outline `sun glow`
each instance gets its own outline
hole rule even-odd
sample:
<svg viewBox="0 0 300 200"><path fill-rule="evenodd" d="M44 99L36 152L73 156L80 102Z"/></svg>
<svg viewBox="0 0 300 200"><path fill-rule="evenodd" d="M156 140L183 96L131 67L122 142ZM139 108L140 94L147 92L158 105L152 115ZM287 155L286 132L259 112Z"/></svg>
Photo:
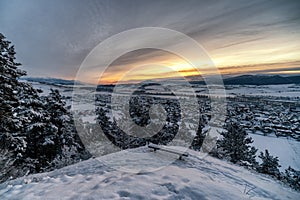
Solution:
<svg viewBox="0 0 300 200"><path fill-rule="evenodd" d="M106 69L100 80L99 79L100 75L92 80L89 78L89 82L104 84L113 84L120 81L125 82L138 82L148 80L194 76L198 76L213 75L216 71L214 66L218 68L219 73L229 75L265 73L272 74L299 74L300 56L300 50L294 45L283 45L280 47L276 47L267 42L265 45L252 44L252 43L247 46L240 45L232 46L225 49L228 51L220 50L214 50L208 52L212 62L205 61L207 62L197 63L197 66L194 66L182 58L169 52L159 50L142 52L132 52L120 57ZM93 71L86 77L95 77L96 71Z"/></svg>
<svg viewBox="0 0 300 200"><path fill-rule="evenodd" d="M161 56L151 58L144 60L138 60L135 62L123 65L122 64L122 60L125 60L134 53L130 53L122 58L122 57L115 61L112 65L107 68L101 78L98 82L100 84L113 84L119 82L137 82L147 80L152 80L166 78L173 78L202 75L200 68L195 67L180 57L165 51L158 50ZM202 63L203 67L209 64Z"/></svg>
<svg viewBox="0 0 300 200"><path fill-rule="evenodd" d="M200 70L187 63L169 63L168 64L164 63L156 63L139 66L124 67L127 69L126 72L120 73L112 73L108 72L104 73L100 80L99 81L100 84L112 84L118 82L135 82L147 80L151 80L165 78L172 78L192 76L201 75Z"/></svg>

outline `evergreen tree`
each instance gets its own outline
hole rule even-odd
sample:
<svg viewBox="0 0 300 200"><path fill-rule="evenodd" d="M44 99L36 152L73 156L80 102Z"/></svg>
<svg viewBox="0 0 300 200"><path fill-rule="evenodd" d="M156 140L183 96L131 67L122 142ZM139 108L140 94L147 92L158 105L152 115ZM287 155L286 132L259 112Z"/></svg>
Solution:
<svg viewBox="0 0 300 200"><path fill-rule="evenodd" d="M82 159L86 159L91 156L86 151L77 133L71 113L66 108L65 104L58 90L51 90L48 96L40 98L39 102L36 98L33 104L29 104L26 112L29 112L31 117L27 126L28 141L28 145L26 153L26 157L35 161L35 163L32 173L37 172L41 172L68 165L69 164L74 163Z"/></svg>
<svg viewBox="0 0 300 200"><path fill-rule="evenodd" d="M15 61L15 52L14 47L10 42L6 40L4 36L0 32L0 117L0 150L1 154L0 163L0 171L2 172L0 176L0 182L14 176L11 174L18 174L22 173L12 166L18 165L18 164L22 158L22 156L26 149L27 145L24 135L19 135L22 126L22 122L21 120L16 112L16 110L20 105L19 95L22 93L23 88L23 84L17 80L22 76L27 73L17 68L20 64Z"/></svg>
<svg viewBox="0 0 300 200"><path fill-rule="evenodd" d="M283 173L283 181L285 182L291 187L299 191L300 189L300 171L298 171L289 166L287 170L286 168L284 175Z"/></svg>
<svg viewBox="0 0 300 200"><path fill-rule="evenodd" d="M280 168L278 157L274 157L269 154L268 150L265 150L265 153L261 152L260 151L260 155L258 156L262 161L263 162L259 165L258 170L261 173L272 175L278 177L279 177L280 173L279 170L279 166Z"/></svg>
<svg viewBox="0 0 300 200"><path fill-rule="evenodd" d="M56 147L55 152L56 150L56 161L60 159L66 165L76 162L82 159L86 159L90 157L90 155L85 149L77 133L77 132L72 115L66 107L66 103L63 100L58 90L51 90L50 94L46 98L46 109L50 115L50 123L57 128L57 132L55 140ZM60 165L64 165L61 162Z"/></svg>
<svg viewBox="0 0 300 200"><path fill-rule="evenodd" d="M200 151L201 148L206 135L202 132L202 128L205 126L201 123L201 121L200 119L196 135L193 140L191 144L190 148L197 151Z"/></svg>
<svg viewBox="0 0 300 200"><path fill-rule="evenodd" d="M228 158L231 162L252 167L256 167L257 163L255 157L256 159L256 155L257 150L255 147L248 145L254 142L253 141L251 137L246 137L248 136L245 130L235 122L228 122L225 127L226 131L225 131L220 134L224 137L220 140L218 140L217 145L218 150L222 155L222 157L224 157Z"/></svg>
<svg viewBox="0 0 300 200"><path fill-rule="evenodd" d="M28 121L24 125L24 131L27 135L27 139L28 145L26 152L26 158L30 158L30 159L35 161L34 168L31 169L30 173L40 172L44 171L44 170L55 157L58 152L58 129L51 121L51 114L46 111L46 107L45 103L44 98L40 98L36 97L35 99L29 99L31 98L26 99L24 103L27 109L26 109L21 113L25 116L27 116Z"/></svg>
<svg viewBox="0 0 300 200"><path fill-rule="evenodd" d="M0 32L0 114L1 118L0 119L0 133L6 133L11 132L17 129L18 123L13 111L15 107L19 106L19 101L17 96L20 91L21 85L17 79L26 74L24 71L17 69L20 64L15 61L15 53L14 46L10 44L10 42L6 40L4 36Z"/></svg>

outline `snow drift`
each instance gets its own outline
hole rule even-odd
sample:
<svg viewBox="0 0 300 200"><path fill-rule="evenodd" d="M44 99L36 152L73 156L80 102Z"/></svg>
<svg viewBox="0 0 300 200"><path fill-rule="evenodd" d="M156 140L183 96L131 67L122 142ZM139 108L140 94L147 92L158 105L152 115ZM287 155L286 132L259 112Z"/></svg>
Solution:
<svg viewBox="0 0 300 200"><path fill-rule="evenodd" d="M113 199L194 199L198 200L203 199L300 199L300 193L296 192L279 182L268 177L231 164L224 161L213 158L209 156L205 157L198 152L188 150L190 156L182 160L176 160L165 167L156 168L155 163L161 163L164 157L170 158L171 154L163 151L158 151L155 153L146 147L142 147L128 151L122 151L104 156L96 159L90 159L80 163L47 173L32 175L7 182L0 185L0 193L1 199ZM126 172L120 168L125 163L131 163L131 166L135 166L134 163L142 163L146 164L149 160L148 167L153 168L134 173Z"/></svg>

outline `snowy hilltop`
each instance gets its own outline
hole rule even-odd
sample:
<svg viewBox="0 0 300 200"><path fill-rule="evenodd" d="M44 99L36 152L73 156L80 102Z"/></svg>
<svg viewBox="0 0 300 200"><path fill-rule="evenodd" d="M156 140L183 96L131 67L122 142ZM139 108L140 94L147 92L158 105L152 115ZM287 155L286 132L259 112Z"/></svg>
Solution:
<svg viewBox="0 0 300 200"><path fill-rule="evenodd" d="M192 150L188 150L189 156L183 160L176 160L163 167L157 168L156 164L158 165L163 162L164 158L169 158L176 155L161 151L154 152L147 147L142 147L126 151L122 151L97 158L91 159L50 172L32 175L27 176L6 182L0 185L0 193L1 199L114 199L219 199L300 199L300 193L293 190L282 183L271 178L243 168L209 156L204 156L197 152ZM143 163L148 168L136 173L128 172L131 170L122 169L123 163L126 163L127 169L131 169L130 165L136 168L135 163L139 164Z"/></svg>

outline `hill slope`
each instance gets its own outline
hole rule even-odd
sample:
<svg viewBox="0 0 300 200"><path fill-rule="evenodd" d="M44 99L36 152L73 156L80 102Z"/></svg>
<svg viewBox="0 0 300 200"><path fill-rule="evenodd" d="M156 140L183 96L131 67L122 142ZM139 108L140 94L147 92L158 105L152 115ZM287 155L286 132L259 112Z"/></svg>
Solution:
<svg viewBox="0 0 300 200"><path fill-rule="evenodd" d="M48 173L32 175L24 178L20 178L0 185L0 196L4 199L118 199L122 198L133 199L236 199L299 199L300 193L295 192L278 182L270 178L253 173L245 169L208 156L202 159L197 152L189 151L190 156L183 161L177 160L163 169L150 172L130 173L114 169L102 164L109 162L119 163L121 165L125 162L134 164L140 162L142 158L144 164L149 162L149 165L158 163L163 159L172 156L165 152L159 152L153 153L146 146L132 150L139 156L135 156L131 153L124 151L112 154L96 159L92 159Z"/></svg>

